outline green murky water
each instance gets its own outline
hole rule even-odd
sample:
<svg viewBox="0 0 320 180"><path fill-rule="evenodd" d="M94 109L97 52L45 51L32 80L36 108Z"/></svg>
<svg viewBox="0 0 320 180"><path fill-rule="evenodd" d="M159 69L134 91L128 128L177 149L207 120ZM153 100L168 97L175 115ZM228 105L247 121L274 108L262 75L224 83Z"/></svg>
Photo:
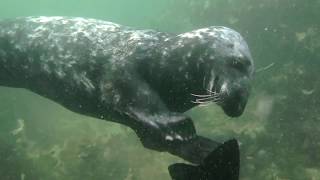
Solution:
<svg viewBox="0 0 320 180"><path fill-rule="evenodd" d="M17 0L0 0L0 18L36 15L55 15L76 16L97 18L135 27L144 28L151 28L163 31L180 33L201 27L216 25L223 25L236 29L245 37L251 49L258 72L255 76L252 93L245 113L242 117L235 119L229 118L215 105L203 108L195 108L187 113L193 118L200 134L221 141L234 137L241 141L241 180L320 180L320 82L319 78L320 62L320 0L303 1L299 0L178 0L81 0L31 0L27 1ZM167 165L181 160L168 154L151 151L143 148L134 133L127 128L112 123L77 115L50 101L25 90L0 87L0 180L7 180L101 180L110 179L129 180L170 179L167 170Z"/></svg>

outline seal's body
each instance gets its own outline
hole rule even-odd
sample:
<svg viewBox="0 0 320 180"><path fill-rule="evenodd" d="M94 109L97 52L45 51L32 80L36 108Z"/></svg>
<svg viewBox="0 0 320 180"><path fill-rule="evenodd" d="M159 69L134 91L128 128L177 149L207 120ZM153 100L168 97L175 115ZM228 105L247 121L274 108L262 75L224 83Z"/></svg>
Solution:
<svg viewBox="0 0 320 180"><path fill-rule="evenodd" d="M0 85L28 89L61 104L71 110L86 115L114 121L129 126L137 133L145 147L161 151L168 151L192 162L197 163L219 144L202 137L197 136L191 119L182 113L196 105L214 101L220 105L229 116L238 116L242 114L249 94L249 81L253 72L253 62L247 45L239 33L224 27L212 27L201 29L178 35L174 35L151 30L138 30L112 23L93 19L57 17L29 17L3 21L0 22Z"/></svg>

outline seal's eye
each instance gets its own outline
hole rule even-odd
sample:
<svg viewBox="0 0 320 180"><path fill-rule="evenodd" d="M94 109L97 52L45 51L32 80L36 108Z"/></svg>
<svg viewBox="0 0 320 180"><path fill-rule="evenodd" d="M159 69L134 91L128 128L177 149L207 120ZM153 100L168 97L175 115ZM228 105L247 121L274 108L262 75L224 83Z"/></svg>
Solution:
<svg viewBox="0 0 320 180"><path fill-rule="evenodd" d="M240 58L234 58L232 61L232 62L231 66L238 70L242 72L246 72L246 70L248 63L244 60Z"/></svg>

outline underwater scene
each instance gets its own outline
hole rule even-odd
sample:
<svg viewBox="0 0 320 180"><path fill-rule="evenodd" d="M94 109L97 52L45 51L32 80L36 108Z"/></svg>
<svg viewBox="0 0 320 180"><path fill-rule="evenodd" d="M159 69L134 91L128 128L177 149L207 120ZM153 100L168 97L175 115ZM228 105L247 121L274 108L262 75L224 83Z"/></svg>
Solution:
<svg viewBox="0 0 320 180"><path fill-rule="evenodd" d="M168 34L175 35L213 26L224 26L239 32L248 44L254 64L252 75L248 101L241 116L232 117L221 108L218 99L204 95L194 95L201 98L213 98L210 104L205 103L203 99L195 102L200 105L185 112L192 120L199 135L221 143L235 138L238 142L240 151L240 180L320 180L320 23L320 0L298 0L129 0L30 0L26 1L16 0L0 0L0 19L13 19L17 17L42 16L58 16L92 18L111 22L138 29L151 29ZM4 76L0 78L0 180L172 180L167 167L175 163L186 163L183 159L165 151L160 152L151 148L145 148L134 131L130 127L113 122L107 117L94 117L90 113L86 116L71 110L50 99L23 88L17 88L16 82L9 82ZM4 75L7 65L0 60L0 75ZM1 48L5 42L0 40L0 58L7 54ZM10 27L0 26L0 31L10 31ZM178 72L173 63L172 72ZM134 90L127 88L129 96ZM9 74L16 77L20 74ZM219 92L213 92L209 94L219 94ZM171 136L165 136L170 140Z"/></svg>

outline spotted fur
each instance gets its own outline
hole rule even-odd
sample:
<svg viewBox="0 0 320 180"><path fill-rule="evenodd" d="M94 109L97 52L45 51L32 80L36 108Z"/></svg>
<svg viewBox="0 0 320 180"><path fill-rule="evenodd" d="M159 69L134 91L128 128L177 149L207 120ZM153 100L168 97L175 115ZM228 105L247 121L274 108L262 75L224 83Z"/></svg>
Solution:
<svg viewBox="0 0 320 180"><path fill-rule="evenodd" d="M161 151L167 151L193 162L200 162L218 143L208 140L197 135L191 119L182 113L194 106L192 93L205 95L209 96L213 92L222 99L220 105L229 116L237 116L242 114L249 94L249 81L253 73L253 62L247 45L240 34L231 29L224 27L209 27L177 35L151 30L136 29L109 22L93 19L61 17L26 17L0 21L0 85L14 87L25 88L48 98L75 112L98 118L110 120L129 126L136 132L145 147Z"/></svg>

